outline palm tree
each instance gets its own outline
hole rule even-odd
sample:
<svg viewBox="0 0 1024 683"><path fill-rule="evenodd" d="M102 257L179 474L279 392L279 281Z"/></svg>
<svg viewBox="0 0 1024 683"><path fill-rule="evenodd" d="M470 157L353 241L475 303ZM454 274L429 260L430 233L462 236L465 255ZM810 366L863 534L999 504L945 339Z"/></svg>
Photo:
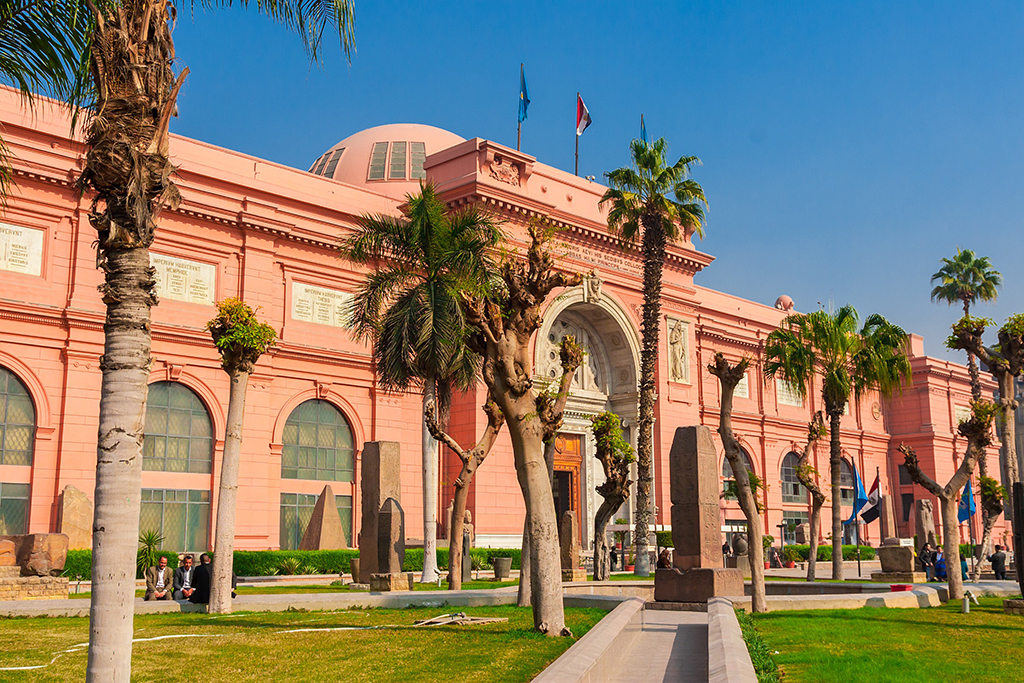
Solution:
<svg viewBox="0 0 1024 683"><path fill-rule="evenodd" d="M437 195L432 184L422 184L420 194L408 196L405 217L363 216L359 229L342 243L341 254L354 262L374 266L353 300L353 327L359 337L372 340L379 383L387 390L404 390L415 384L422 384L425 421L422 441L424 526L424 564L421 581L430 584L437 578L436 547L438 463L437 443L428 429L427 413L440 409L443 424L453 389L468 389L476 380L481 358L466 347L467 324L461 302L463 294L486 294L496 269L491 256L503 237L493 220L474 207L452 212Z"/></svg>
<svg viewBox="0 0 1024 683"><path fill-rule="evenodd" d="M71 100L76 73L80 68L91 25L91 18L84 5L73 0L61 0L45 2L41 0L0 0L0 77L17 87L25 101L31 104L37 92L50 94L63 101ZM11 175L8 150L0 138L0 197L5 197L9 190Z"/></svg>
<svg viewBox="0 0 1024 683"><path fill-rule="evenodd" d="M175 170L169 158L169 120L176 112L176 96L189 69L174 74L175 53L171 33L176 8L165 0L93 0L87 3L91 24L87 51L71 99L90 93L94 102L85 112L86 161L78 187L93 194L89 221L97 231L98 265L105 274L101 290L106 309L104 354L100 363L102 372L95 494L88 681L129 681L133 632L135 548L139 522L143 433L150 363L150 308L157 303L149 255L161 209L177 206L180 196L171 178ZM353 36L353 4L347 0L311 4L300 0L239 0L298 33L312 59L317 59L326 25L337 28L344 52L351 52ZM232 0L212 0L210 4L228 6Z"/></svg>
<svg viewBox="0 0 1024 683"><path fill-rule="evenodd" d="M630 145L632 165L605 173L610 186L601 199L601 205L609 204L608 226L611 232L621 238L624 247L632 248L638 239L642 242L644 300L642 314L642 346L637 448L636 556L635 571L638 576L649 576L648 542L651 500L654 407L659 345L659 322L661 305L662 275L666 253L666 243L695 233L702 238L707 204L702 187L690 177L691 168L700 162L696 156L681 157L673 166L666 163L667 142L662 138L650 144L634 139Z"/></svg>
<svg viewBox="0 0 1024 683"><path fill-rule="evenodd" d="M931 282L935 285L931 292L931 301L940 301L951 305L962 304L965 317L969 317L971 305L979 301L994 302L997 298L997 290L1002 284L1001 274L993 268L988 257L976 257L973 251L958 249L953 259L942 258L943 267L931 276ZM978 365L974 354L968 351L968 362L973 400L978 402L982 399ZM981 463L981 469L985 471L985 466Z"/></svg>
<svg viewBox="0 0 1024 683"><path fill-rule="evenodd" d="M822 382L822 400L829 423L832 500L832 549L833 579L843 580L842 550L842 504L840 492L841 456L840 422L852 394L858 398L867 391L876 390L886 397L905 383L910 374L910 365L906 355L907 333L878 314L870 315L859 329L859 317L853 306L847 305L834 312L816 311L809 314L796 314L786 317L779 328L770 333L766 341L764 374L768 378L781 378L805 396L816 375L820 375Z"/></svg>

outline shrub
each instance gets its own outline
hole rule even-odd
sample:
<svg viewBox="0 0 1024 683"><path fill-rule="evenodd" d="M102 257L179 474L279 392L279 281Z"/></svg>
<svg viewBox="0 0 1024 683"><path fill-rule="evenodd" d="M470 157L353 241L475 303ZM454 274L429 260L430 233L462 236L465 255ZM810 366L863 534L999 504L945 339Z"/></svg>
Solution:
<svg viewBox="0 0 1024 683"><path fill-rule="evenodd" d="M795 546L791 545L785 547L783 553L784 559L789 562L805 561L803 555L809 554L809 546L806 553L801 553Z"/></svg>
<svg viewBox="0 0 1024 683"><path fill-rule="evenodd" d="M64 570L61 575L67 577L74 582L79 576L83 580L88 580L91 576L91 550L85 549L83 550L69 550L66 558Z"/></svg>
<svg viewBox="0 0 1024 683"><path fill-rule="evenodd" d="M269 576L274 575L284 560L291 559L297 564L296 573L305 566L320 574L332 574L351 573L350 560L358 557L359 552L355 549L304 551L296 550L234 551L234 573L239 576Z"/></svg>
<svg viewBox="0 0 1024 683"><path fill-rule="evenodd" d="M657 531L656 534L658 546L664 548L674 548L674 543L672 539L672 531Z"/></svg>
<svg viewBox="0 0 1024 683"><path fill-rule="evenodd" d="M810 545L802 544L786 545L784 552L786 559L790 560L790 553L795 553L799 556L791 560L794 561L807 561L809 558ZM827 562L831 561L832 545L819 545L817 551L817 561L822 562ZM857 545L842 545L842 551L844 560L856 560L857 556ZM872 560L876 558L875 548L865 545L861 545L860 550L862 560Z"/></svg>

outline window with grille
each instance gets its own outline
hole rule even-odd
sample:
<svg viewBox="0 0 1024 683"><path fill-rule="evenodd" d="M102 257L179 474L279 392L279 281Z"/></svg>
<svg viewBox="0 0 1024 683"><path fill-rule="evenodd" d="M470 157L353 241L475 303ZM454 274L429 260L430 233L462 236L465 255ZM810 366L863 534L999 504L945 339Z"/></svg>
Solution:
<svg viewBox="0 0 1024 683"><path fill-rule="evenodd" d="M0 430L0 464L9 465L32 465L35 425L36 421L33 402L22 382L12 373L4 368L0 368L0 401L2 408L0 415L3 419Z"/></svg>
<svg viewBox="0 0 1024 683"><path fill-rule="evenodd" d="M385 176L385 169L387 157L388 146L388 142L379 142L374 144L371 154L368 180L383 180Z"/></svg>
<svg viewBox="0 0 1024 683"><path fill-rule="evenodd" d="M899 482L901 486L906 486L913 485L913 481L905 465L900 464L898 467L899 478Z"/></svg>
<svg viewBox="0 0 1024 683"><path fill-rule="evenodd" d="M324 154L317 165L313 172L317 175L322 175L322 173L329 160L330 154Z"/></svg>
<svg viewBox="0 0 1024 683"><path fill-rule="evenodd" d="M406 179L407 143L404 141L397 141L391 143L391 157L389 173L389 179Z"/></svg>
<svg viewBox="0 0 1024 683"><path fill-rule="evenodd" d="M203 403L193 391L184 385L176 382L158 382L150 385L146 413L146 431L143 450L144 456L143 466L144 470L176 472L210 473L212 456L212 430L209 415Z"/></svg>
<svg viewBox="0 0 1024 683"><path fill-rule="evenodd" d="M425 143L421 142L410 142L410 179L426 179L424 166L426 154L425 151Z"/></svg>
<svg viewBox="0 0 1024 683"><path fill-rule="evenodd" d="M805 511L783 511L783 521L786 525L783 531L784 544L796 544L796 534L795 530L798 525L809 522L809 514Z"/></svg>
<svg viewBox="0 0 1024 683"><path fill-rule="evenodd" d="M308 172L314 173L323 160L326 154L317 158L309 168Z"/></svg>
<svg viewBox="0 0 1024 683"><path fill-rule="evenodd" d="M350 426L340 411L327 401L313 399L303 403L293 410L285 425L282 439L283 445L281 478L353 482L354 445Z"/></svg>
<svg viewBox="0 0 1024 683"><path fill-rule="evenodd" d="M724 458L722 467L723 491L727 492L725 496L725 500L737 500L736 496L729 492L728 483L736 481L730 464L728 458ZM745 450L741 450L748 472L755 472L750 458L748 454Z"/></svg>
<svg viewBox="0 0 1024 683"><path fill-rule="evenodd" d="M781 469L781 476L782 496L783 502L805 503L807 500L807 491L799 481L796 470L799 462L799 457L796 453L790 452L783 458Z"/></svg>
<svg viewBox="0 0 1024 683"><path fill-rule="evenodd" d="M323 172L323 176L330 178L333 178L334 173L342 155L346 148L340 148L333 153Z"/></svg>
<svg viewBox="0 0 1024 683"><path fill-rule="evenodd" d="M140 533L155 531L165 537L160 549L175 551L205 551L209 549L210 499L210 492L206 490L183 490L141 489Z"/></svg>
<svg viewBox="0 0 1024 683"><path fill-rule="evenodd" d="M280 522L280 546L282 550L294 550L298 548L309 522L318 497L317 495L289 493L281 493ZM346 546L351 546L352 536L352 497L337 495L335 499L345 537Z"/></svg>
<svg viewBox="0 0 1024 683"><path fill-rule="evenodd" d="M0 535L17 535L27 533L27 523L30 488L29 484L0 483Z"/></svg>
<svg viewBox="0 0 1024 683"><path fill-rule="evenodd" d="M840 481L841 499L841 505L846 506L852 505L854 500L854 481L852 469L849 463L844 458L841 461Z"/></svg>

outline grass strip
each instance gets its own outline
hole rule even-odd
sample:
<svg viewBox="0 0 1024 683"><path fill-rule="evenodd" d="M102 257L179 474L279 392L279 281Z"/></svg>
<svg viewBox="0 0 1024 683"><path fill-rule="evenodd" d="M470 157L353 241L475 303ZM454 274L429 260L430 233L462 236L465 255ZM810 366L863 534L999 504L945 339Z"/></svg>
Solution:
<svg viewBox="0 0 1024 683"><path fill-rule="evenodd" d="M743 610L737 610L737 616L746 645L759 683L779 683L782 679L782 674L773 656L773 652L764 639L762 635L755 625L752 617Z"/></svg>

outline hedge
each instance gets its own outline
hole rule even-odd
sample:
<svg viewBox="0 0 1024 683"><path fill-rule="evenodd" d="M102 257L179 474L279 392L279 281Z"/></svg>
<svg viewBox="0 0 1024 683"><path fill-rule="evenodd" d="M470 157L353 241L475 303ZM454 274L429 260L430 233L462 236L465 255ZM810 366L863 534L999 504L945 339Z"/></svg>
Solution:
<svg viewBox="0 0 1024 683"><path fill-rule="evenodd" d="M657 545L662 548L674 548L674 544L671 531L656 531Z"/></svg>
<svg viewBox="0 0 1024 683"><path fill-rule="evenodd" d="M791 544L784 547L791 553L795 551L799 553L800 561L805 561L809 558L810 546L805 544ZM817 560L820 562L826 562L831 561L832 545L819 545L817 549ZM856 560L858 546L854 545L842 545L843 560ZM876 556L875 549L867 545L860 545L860 558L863 560L873 560Z"/></svg>
<svg viewBox="0 0 1024 683"><path fill-rule="evenodd" d="M293 550L234 551L234 573L239 576L270 576L276 574L280 563L286 559L297 559L303 569L307 567L319 574L332 574L351 573L351 559L360 557L358 549L342 549L336 550L305 551ZM471 548L472 565L474 569L491 568L493 557L512 557L512 569L520 569L521 549L481 548ZM84 580L91 580L91 550L70 550L68 554L63 575L74 581L79 575ZM422 571L424 551L418 547L406 551L403 571ZM446 569L448 565L448 547L438 547L437 554L439 568ZM168 557L168 566L173 568L178 566L178 556L175 552L162 551L158 554ZM142 578L141 572L136 578Z"/></svg>

